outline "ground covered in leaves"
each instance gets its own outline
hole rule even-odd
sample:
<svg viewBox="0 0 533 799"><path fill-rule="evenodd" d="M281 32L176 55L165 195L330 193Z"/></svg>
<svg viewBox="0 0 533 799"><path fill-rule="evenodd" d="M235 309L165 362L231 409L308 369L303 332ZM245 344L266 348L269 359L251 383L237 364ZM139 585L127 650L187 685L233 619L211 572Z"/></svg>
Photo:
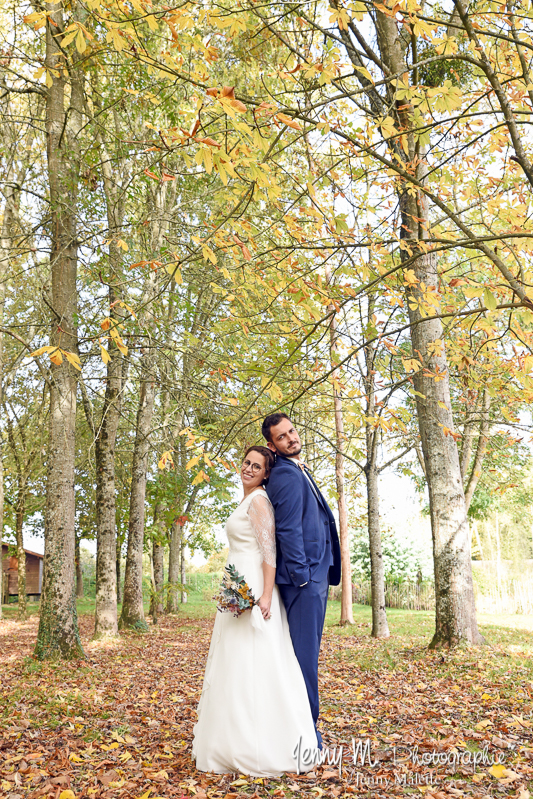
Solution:
<svg viewBox="0 0 533 799"><path fill-rule="evenodd" d="M431 613L391 611L389 615L393 636L385 642L369 639L369 608L356 607L356 625L346 628L337 627L338 605L330 602L321 662L322 729L329 759L305 776L290 774L280 779L255 779L239 775L206 775L196 771L191 760L191 741L214 613L211 603L196 601L177 616L164 618L144 635L125 633L115 644L92 643L93 617L82 614L80 624L87 660L68 664L39 664L31 658L37 627L36 615L21 623L11 618L0 622L0 796L9 799L86 799L155 799L159 797L275 797L422 796L433 798L507 796L528 799L533 779L533 668L531 632L492 625L483 629L491 646L451 653L426 650L431 636Z"/></svg>

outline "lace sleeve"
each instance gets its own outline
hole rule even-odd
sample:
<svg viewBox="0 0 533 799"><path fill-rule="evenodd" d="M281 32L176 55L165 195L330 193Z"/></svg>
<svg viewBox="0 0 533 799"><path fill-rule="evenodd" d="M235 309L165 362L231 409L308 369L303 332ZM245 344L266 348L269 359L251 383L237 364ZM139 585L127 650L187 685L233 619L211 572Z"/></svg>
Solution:
<svg viewBox="0 0 533 799"><path fill-rule="evenodd" d="M269 565L275 568L276 564L275 521L273 508L267 497L258 493L251 501L247 512L262 555L263 561Z"/></svg>

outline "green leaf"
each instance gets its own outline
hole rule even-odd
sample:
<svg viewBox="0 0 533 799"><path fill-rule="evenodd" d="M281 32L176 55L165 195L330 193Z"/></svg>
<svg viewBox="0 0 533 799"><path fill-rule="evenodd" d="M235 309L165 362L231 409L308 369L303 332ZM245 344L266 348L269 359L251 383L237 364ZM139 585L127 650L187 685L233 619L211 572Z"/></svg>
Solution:
<svg viewBox="0 0 533 799"><path fill-rule="evenodd" d="M483 301L485 305L488 310L492 311L496 310L498 302L496 298L489 289L485 288L483 294Z"/></svg>

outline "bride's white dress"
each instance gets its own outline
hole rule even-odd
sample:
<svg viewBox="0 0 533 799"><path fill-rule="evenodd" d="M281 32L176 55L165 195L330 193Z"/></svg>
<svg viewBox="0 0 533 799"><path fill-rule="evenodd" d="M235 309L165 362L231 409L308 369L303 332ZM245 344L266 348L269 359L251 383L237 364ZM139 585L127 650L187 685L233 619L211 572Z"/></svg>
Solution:
<svg viewBox="0 0 533 799"><path fill-rule="evenodd" d="M270 620L263 620L257 607L236 617L229 613L217 612L206 666L203 689L198 709L198 721L194 729L193 753L197 769L208 772L223 773L237 772L254 776L277 776L286 772L297 772L298 762L294 750L316 752L317 741L304 680L294 652L285 611L276 585L273 592ZM226 531L229 543L228 564L232 564L245 579L258 600L263 590L262 560L275 567L276 561L274 516L272 507L265 491L260 487L249 494L227 520ZM300 771L312 769L312 757L307 760L308 765L299 758Z"/></svg>

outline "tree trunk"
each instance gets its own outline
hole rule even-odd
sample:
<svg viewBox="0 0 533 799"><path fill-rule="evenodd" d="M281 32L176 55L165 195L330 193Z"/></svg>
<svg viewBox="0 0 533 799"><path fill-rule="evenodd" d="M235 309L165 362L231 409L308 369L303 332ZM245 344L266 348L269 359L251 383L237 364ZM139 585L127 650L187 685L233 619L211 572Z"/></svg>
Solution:
<svg viewBox="0 0 533 799"><path fill-rule="evenodd" d="M154 537L152 544L152 554L151 558L152 570L152 593L150 603L149 615L153 616L152 617L155 624L159 616L164 613L163 600L164 574L164 548L159 542L158 538ZM162 504L159 500L155 505L154 510L154 527L162 537L163 533Z"/></svg>
<svg viewBox="0 0 533 799"><path fill-rule="evenodd" d="M367 490L367 510L369 545L371 566L372 631L372 637L385 638L390 637L385 601L385 578L380 527L379 494L379 471L377 466L379 437L379 428L374 426L371 422L376 413L376 405L374 369L375 345L368 342L364 348L365 368L363 379L366 395L365 430L366 452L366 462L364 468ZM371 321L374 312L375 302L371 296L368 301L368 320Z"/></svg>
<svg viewBox="0 0 533 799"><path fill-rule="evenodd" d="M154 541L152 554L154 578L154 595L152 598L152 607L150 613L158 617L164 613L163 598L164 574L164 547L160 544Z"/></svg>
<svg viewBox="0 0 533 799"><path fill-rule="evenodd" d="M0 621L3 617L2 607L4 595L3 559L2 540L3 542L3 518L4 492L3 469L3 446L0 442L0 451L2 455L0 458ZM1 388L0 390L0 400L1 398Z"/></svg>
<svg viewBox="0 0 533 799"><path fill-rule="evenodd" d="M477 544L480 554L480 558L483 562L484 560L484 552L481 540L479 533L477 521L476 520L473 524L473 530L476 538Z"/></svg>
<svg viewBox="0 0 533 799"><path fill-rule="evenodd" d="M12 124L4 124L1 130L1 143L4 156L2 191L5 201L2 211L2 223L0 233L0 408L3 408L6 377L4 358L4 334L6 287L9 277L9 267L17 253L14 239L16 234L15 229L20 203L20 195L30 163L24 158L18 170L16 168L16 155L24 149L19 140L19 129L16 117L12 116ZM3 537L4 503L4 436L0 440L0 553ZM1 103L4 122L9 118L10 95L3 75L2 82L3 95ZM0 554L0 620L2 616L2 605L4 594L4 580ZM16 368L17 361L10 363L11 368ZM24 146L29 146L27 140Z"/></svg>
<svg viewBox="0 0 533 799"><path fill-rule="evenodd" d="M46 94L46 122L51 242L51 303L53 313L50 343L67 351L77 353L77 245L76 217L78 182L77 135L81 128L81 110L83 106L82 72L73 65L65 70L65 54L58 39L58 32L64 30L62 4L56 3L49 7L46 34L46 64L52 83ZM45 548L40 619L35 654L40 659L60 657L66 659L84 656L78 629L74 580L75 521L75 434L77 380L75 368L64 358L60 365L51 364L50 412L45 527ZM66 86L70 78L70 91Z"/></svg>
<svg viewBox="0 0 533 799"><path fill-rule="evenodd" d="M343 412L341 394L335 383L339 380L339 372L336 368L332 375L333 381L333 402L335 423L336 443L335 473L337 494L337 502L339 521L339 537L341 556L341 606L340 625L353 624L352 589L350 547L344 475L344 450L345 442ZM337 339L335 309L334 305L328 305L328 311L332 314L330 324L330 360L332 368L337 361ZM326 280L328 284L332 281L329 266L326 271Z"/></svg>
<svg viewBox="0 0 533 799"><path fill-rule="evenodd" d="M350 545L344 477L344 432L342 402L340 395L334 389L334 402L336 433L336 444L337 450L336 454L335 471L337 494L337 501L339 520L339 535L341 555L341 612L340 625L354 624L352 600L352 581L350 551Z"/></svg>
<svg viewBox="0 0 533 799"><path fill-rule="evenodd" d="M110 360L107 365L106 388L100 425L96 437L95 455L96 461L96 513L97 535L95 627L94 639L113 638L118 634L117 600L116 541L115 464L115 444L120 415L120 406L122 387L122 355L113 341L108 348ZM116 298L110 286L109 293L111 323L116 324L117 316L112 307Z"/></svg>
<svg viewBox="0 0 533 799"><path fill-rule="evenodd" d="M408 268L414 272L415 280L405 279L413 355L422 364L413 377L419 426L429 495L433 540L436 604L436 631L430 646L453 646L463 642L476 644L484 642L477 626L474 602L473 583L466 506L462 482L458 449L454 432L447 363L443 340L444 334L441 320L430 315L424 295L429 291L437 292L439 284L436 256L419 243L427 238L430 224L427 198L420 191L414 195L407 191L404 183L398 180L397 189L400 207L400 236L406 246L401 249L402 260L412 259ZM376 32L381 56L390 74L409 74L396 19L376 10ZM404 141L405 150L396 143L394 157L402 158L408 169L414 168L418 181L424 182L427 168L423 152L415 142L412 134L407 134ZM399 129L410 130L412 107L408 101L396 103L395 112Z"/></svg>
<svg viewBox="0 0 533 799"><path fill-rule="evenodd" d="M479 396L474 403L469 401L467 396L467 406L465 414L465 422L463 428L461 443L460 462L461 475L464 487L466 485L467 477L471 459L474 437L475 438L476 421L479 411L478 404Z"/></svg>
<svg viewBox="0 0 533 799"><path fill-rule="evenodd" d="M95 639L112 638L118 634L117 602L118 594L118 579L116 565L115 447L119 421L126 366L117 343L118 329L121 319L119 300L121 291L115 291L113 283L121 285L123 269L121 251L116 241L109 241L109 326L108 353L110 359L107 364L106 389L100 425L96 433L96 468L97 570L96 576ZM117 181L118 164L116 158L112 158L108 151L102 130L98 130L97 136L100 152L105 195L108 227L113 237L122 231L124 215L124 193ZM121 140L117 115L115 115L115 129L112 134L116 140ZM94 106L100 110L100 93L96 90L93 95ZM121 176L124 180L124 160L120 165Z"/></svg>
<svg viewBox="0 0 533 799"><path fill-rule="evenodd" d="M181 526L177 518L172 524L169 545L169 563L168 582L169 584L167 598L167 613L174 613L178 612L178 591L177 587L180 582L180 555L181 533Z"/></svg>
<svg viewBox="0 0 533 799"><path fill-rule="evenodd" d="M433 307L426 313L424 294L429 290L437 293L439 283L435 257L421 241L427 238L430 224L427 200L422 192L409 193L403 180L398 179L397 186L400 208L401 258L409 263L405 278L413 354L422 364L413 377L425 472L429 494L433 541L436 600L436 631L431 646L445 645L450 646L463 642L483 643L478 630L474 605L473 584L465 500L462 483L458 451L454 433L446 357L443 344L443 328L440 320L427 315L435 312ZM407 81L412 73L406 62L404 41L395 16L376 10L373 18L383 77L402 74ZM388 82L383 97L368 78L359 76L359 81L366 92L372 113L377 120L393 113L398 131L411 131L413 107L408 99L396 100L394 83ZM424 182L427 169L423 152L411 133L407 132L399 140L391 139L389 146L392 160L400 162L405 170L413 170L419 182ZM359 68L364 62L352 37L365 41L353 20L342 30L338 28L338 36L343 42L354 67ZM329 0L334 8L340 8L339 0ZM414 271L415 283L410 279Z"/></svg>
<svg viewBox="0 0 533 799"><path fill-rule="evenodd" d="M474 462L472 468L468 481L465 485L465 480L463 477L463 486L465 486L465 498L466 507L468 511L476 488L481 475L481 471L489 440L490 423L490 419L489 415L491 403L491 397L485 388L483 392L481 416L479 430L479 434Z"/></svg>
<svg viewBox="0 0 533 799"><path fill-rule="evenodd" d="M132 464L132 475L129 516L128 540L124 586L124 594L120 624L121 628L133 627L140 630L146 629L143 604L142 581L142 558L143 554L146 478L149 447L149 435L153 413L155 389L152 371L152 360L149 355L145 355L146 362L142 369L139 405L137 416L136 433Z"/></svg>
<svg viewBox="0 0 533 799"><path fill-rule="evenodd" d="M472 644L484 643L477 625L475 609L467 511L463 489L458 450L454 432L447 364L443 341L443 329L440 319L421 317L418 304L423 292L418 287L422 282L427 287L438 287L438 278L435 255L429 253L420 256L415 263L415 274L419 283L408 291L408 299L413 353L423 365L413 377L416 393L416 402L429 496L433 543L436 605L436 631L430 646L452 646L465 642ZM413 227L412 215L403 214L403 225Z"/></svg>
<svg viewBox="0 0 533 799"><path fill-rule="evenodd" d="M1 274L0 285L0 408L3 408L4 368L4 336L3 332L5 303L5 290L6 284L5 275L7 270L10 248L10 241L8 219L8 203L6 199L3 213L2 234L0 242L0 253L1 261L0 266ZM3 616L2 606L4 595L4 584L2 550L4 511L4 467L3 463L4 449L4 439L2 435L0 438L0 620Z"/></svg>
<svg viewBox="0 0 533 799"><path fill-rule="evenodd" d="M6 288L8 269L11 257L12 245L12 228L14 220L14 210L16 206L15 191L19 184L14 173L13 164L8 161L7 168L3 177L3 185L2 190L5 197L5 201L3 209L0 239L0 408L3 408L4 396L4 335L3 331L5 310ZM4 437L0 436L0 553L2 552L4 509L4 467L3 463L4 449ZM0 620L2 616L2 607L4 586L3 582L2 555L0 554ZM9 102L9 96L7 91L3 97L6 108Z"/></svg>
<svg viewBox="0 0 533 799"><path fill-rule="evenodd" d="M185 554L186 544L184 530L184 525L181 526L180 545L180 562L181 570L180 579L182 586L186 586L186 565ZM181 603L186 603L188 596L186 591L182 589L181 594Z"/></svg>
<svg viewBox="0 0 533 799"><path fill-rule="evenodd" d="M499 523L499 512L497 511L495 515L495 530L496 552L496 574L498 593L498 602L501 598L502 570L501 555L501 545Z"/></svg>
<svg viewBox="0 0 533 799"><path fill-rule="evenodd" d="M83 598L84 594L83 573L81 564L80 543L80 539L76 535L75 542L75 557L76 579L76 598Z"/></svg>
<svg viewBox="0 0 533 799"><path fill-rule="evenodd" d="M16 507L15 522L16 532L18 584L18 619L24 621L27 617L26 572L26 561L23 538L23 526L25 511L25 488L21 486L18 493Z"/></svg>
<svg viewBox="0 0 533 799"><path fill-rule="evenodd" d="M147 325L154 320L150 308L156 294L158 277L157 272L151 272L146 285L142 305L144 309L143 317L148 343L143 355L141 369L139 407L137 415L136 436L133 455L126 568L124 584L124 596L120 624L120 628L134 626L138 628L146 629L142 597L142 561L144 537L144 525L146 481L149 447L149 437L154 407L155 391L155 358L152 352L152 345L150 331ZM153 252L162 246L163 238L168 226L168 220L164 213L168 194L168 182L164 182L152 191L153 217L151 223L151 248ZM175 192L175 186L171 191L171 197Z"/></svg>
<svg viewBox="0 0 533 799"><path fill-rule="evenodd" d="M385 602L385 578L380 529L378 474L375 464L367 464L365 471L367 490L367 510L369 543L371 566L372 627L371 637L382 638L390 637Z"/></svg>
<svg viewBox="0 0 533 799"><path fill-rule="evenodd" d="M117 604L121 604L122 600L121 568L122 544L123 543L121 537L117 535L116 540L116 575L117 597Z"/></svg>

